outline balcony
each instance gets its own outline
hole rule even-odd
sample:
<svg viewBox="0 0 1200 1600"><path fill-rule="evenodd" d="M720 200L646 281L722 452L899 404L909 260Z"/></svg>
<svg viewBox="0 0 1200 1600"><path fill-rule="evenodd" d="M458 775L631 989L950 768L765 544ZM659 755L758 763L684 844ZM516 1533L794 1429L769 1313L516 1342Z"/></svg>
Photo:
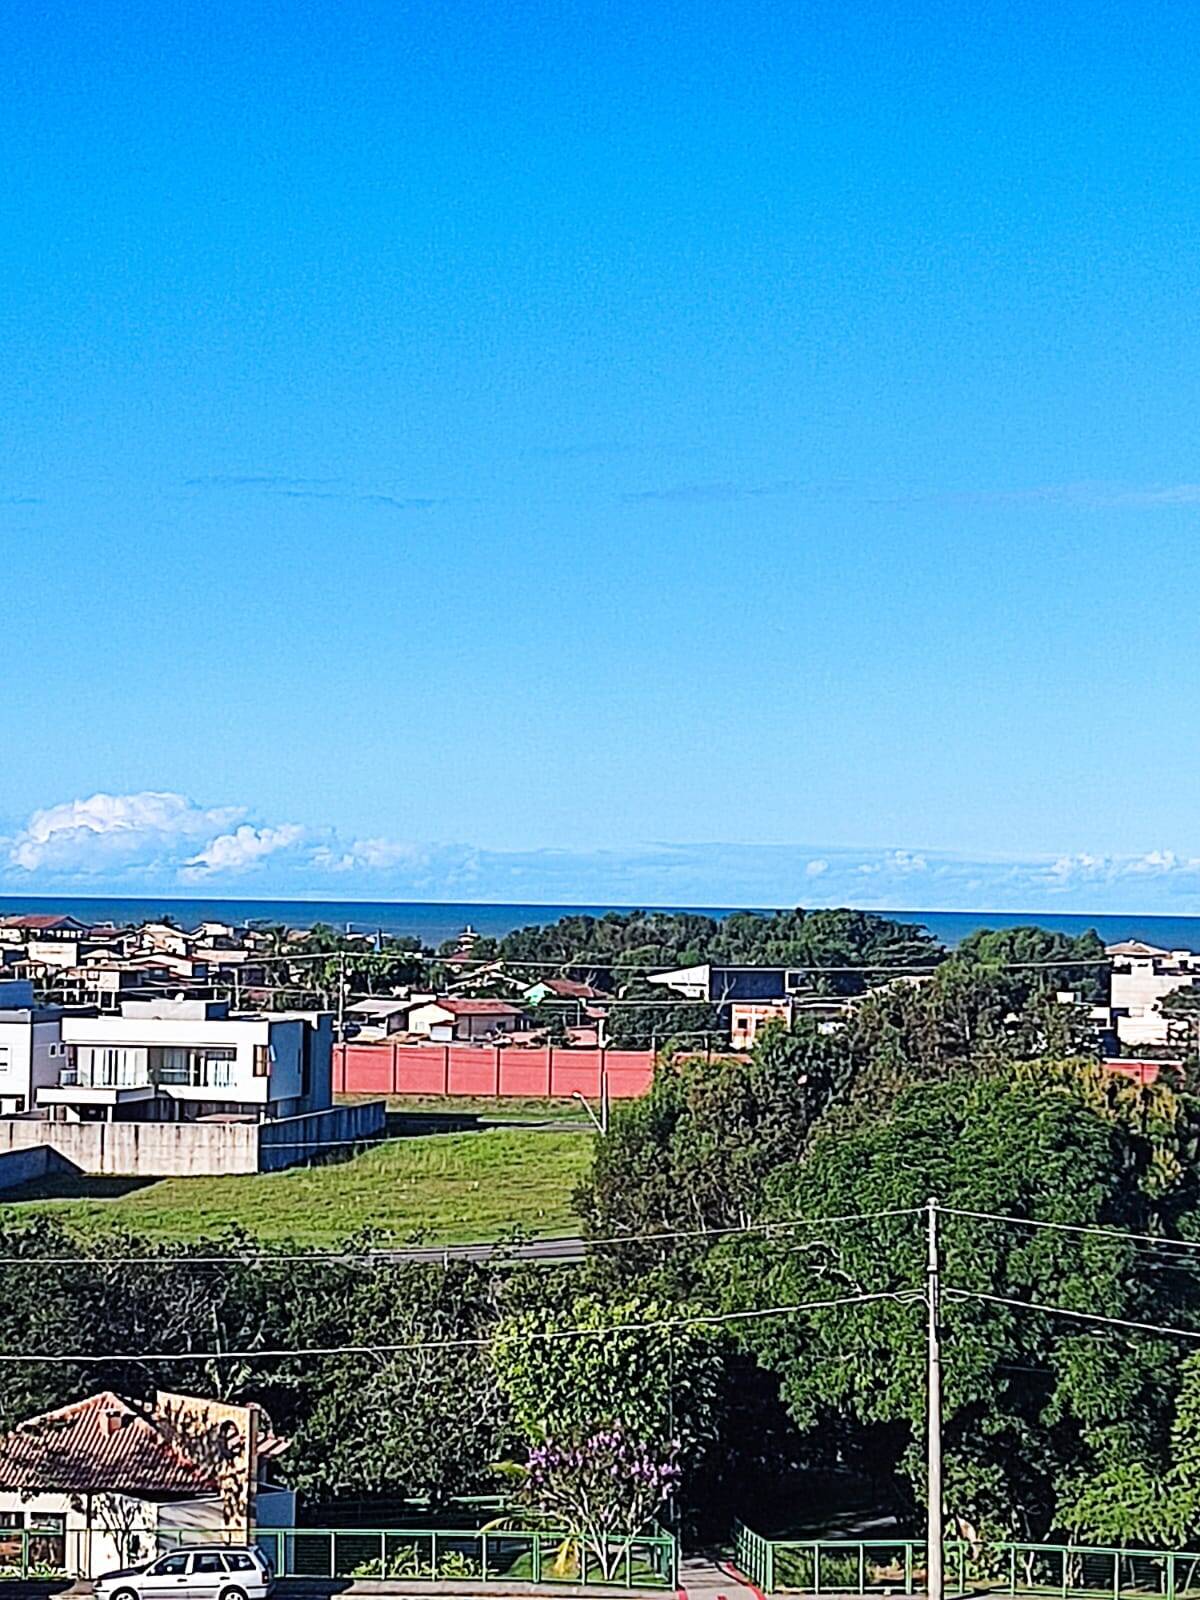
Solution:
<svg viewBox="0 0 1200 1600"><path fill-rule="evenodd" d="M228 1092L236 1082L236 1052L229 1047L117 1047L79 1045L73 1062L59 1070L58 1089L115 1091L144 1090L151 1094L158 1090L187 1089L214 1092Z"/></svg>

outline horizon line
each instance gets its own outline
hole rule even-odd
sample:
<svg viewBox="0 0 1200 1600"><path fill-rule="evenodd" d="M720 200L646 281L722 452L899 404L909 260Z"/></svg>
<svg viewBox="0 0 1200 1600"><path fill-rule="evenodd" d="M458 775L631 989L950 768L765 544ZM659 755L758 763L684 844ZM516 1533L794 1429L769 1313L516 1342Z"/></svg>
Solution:
<svg viewBox="0 0 1200 1600"><path fill-rule="evenodd" d="M549 909L565 911L735 913L743 911L764 916L789 911L850 910L887 918L932 916L1013 917L1059 917L1108 919L1124 917L1163 921L1200 920L1200 911L1163 912L1124 909L1111 911L1079 911L1049 908L1009 911L994 909L921 907L867 907L847 901L834 904L727 905L669 904L648 901L621 903L599 901L519 900L413 900L367 899L352 896L342 899L308 896L251 896L160 893L77 893L62 891L49 894L0 894L0 906L10 901L43 901L53 905L65 901L167 902L184 904L347 905L440 908L459 907Z"/></svg>

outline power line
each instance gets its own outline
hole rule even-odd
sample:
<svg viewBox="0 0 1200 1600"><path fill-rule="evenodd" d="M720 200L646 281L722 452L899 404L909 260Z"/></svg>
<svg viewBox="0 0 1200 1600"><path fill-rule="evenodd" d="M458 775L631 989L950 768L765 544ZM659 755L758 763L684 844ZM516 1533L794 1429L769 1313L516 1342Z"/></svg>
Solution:
<svg viewBox="0 0 1200 1600"><path fill-rule="evenodd" d="M326 1357L388 1355L431 1350L474 1349L491 1348L498 1344L556 1342L587 1338L602 1338L618 1332L648 1332L696 1326L713 1326L882 1301L908 1303L922 1298L918 1290L864 1292L842 1297L723 1313L696 1313L683 1317L631 1321L594 1328L545 1329L462 1338L429 1339L368 1345L210 1351L206 1352L74 1354L17 1352L0 1352L0 1364L54 1363L95 1365L118 1362L139 1364L192 1362L251 1361L270 1359L309 1359Z"/></svg>
<svg viewBox="0 0 1200 1600"><path fill-rule="evenodd" d="M413 1250L456 1248L436 1242L361 1252L332 1250L272 1254L148 1256L0 1256L0 1266L43 1265L58 1266L101 1265L151 1265L259 1265L333 1262L340 1264L385 1264ZM618 1234L582 1241L589 1249L636 1243L647 1243L776 1233L781 1231L918 1215L923 1208L911 1207L793 1219L787 1219L686 1230L664 1230L633 1234ZM550 1245L574 1243L570 1236L553 1236L537 1241ZM502 1240L492 1247L500 1253L508 1246Z"/></svg>
<svg viewBox="0 0 1200 1600"><path fill-rule="evenodd" d="M948 1297L960 1300L972 1300L1001 1305L1097 1324L1111 1326L1133 1331L1157 1333L1200 1342L1200 1330L1114 1317L1010 1297L946 1287L942 1292Z"/></svg>
<svg viewBox="0 0 1200 1600"><path fill-rule="evenodd" d="M1171 1239L1158 1235L1128 1231L1102 1225L1071 1224L960 1208L939 1206L939 1210L945 1214L986 1221L1006 1223L1038 1230L1050 1230L1085 1235L1107 1237L1193 1251L1200 1251L1200 1241Z"/></svg>

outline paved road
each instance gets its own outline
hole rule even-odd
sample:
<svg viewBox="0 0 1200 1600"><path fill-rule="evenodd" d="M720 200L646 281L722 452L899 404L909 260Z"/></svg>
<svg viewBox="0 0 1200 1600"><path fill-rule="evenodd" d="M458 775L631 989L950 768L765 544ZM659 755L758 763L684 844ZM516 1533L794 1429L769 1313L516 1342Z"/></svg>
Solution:
<svg viewBox="0 0 1200 1600"><path fill-rule="evenodd" d="M582 1261L587 1255L587 1243L579 1236L528 1240L517 1243L472 1243L420 1246L408 1246L370 1251L372 1258L389 1261L443 1264L452 1261L493 1262L499 1264L530 1261L571 1263ZM361 1253L347 1253L346 1260L361 1260ZM329 1256L330 1260L337 1261L338 1256Z"/></svg>

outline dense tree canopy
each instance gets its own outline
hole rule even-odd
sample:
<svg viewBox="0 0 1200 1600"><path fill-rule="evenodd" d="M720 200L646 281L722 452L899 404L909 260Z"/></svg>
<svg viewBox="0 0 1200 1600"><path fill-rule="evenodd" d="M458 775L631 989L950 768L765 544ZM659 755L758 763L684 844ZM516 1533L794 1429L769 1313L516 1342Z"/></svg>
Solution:
<svg viewBox="0 0 1200 1600"><path fill-rule="evenodd" d="M1188 1275L1166 1274L1131 1241L995 1222L969 1212L1154 1233L1195 1212L1196 1182L1187 1154L1197 1125L1197 1108L1164 1083L1148 1092L1131 1085L1098 1099L1082 1068L1028 1065L1024 1069L959 1075L905 1090L886 1114L869 1119L845 1109L827 1117L800 1158L778 1168L770 1183L771 1201L788 1218L904 1210L868 1221L800 1229L783 1249L777 1240L724 1245L712 1252L707 1266L725 1304L742 1306L751 1295L783 1305L860 1292L893 1291L898 1298L750 1324L742 1337L761 1363L778 1373L791 1415L802 1429L842 1430L849 1450L894 1462L900 1495L920 1496L922 1469L916 1448L924 1409L922 1307L911 1295L921 1285L926 1239L918 1210L930 1194L956 1213L941 1222L945 1281L947 1502L971 1526L1028 1537L1062 1526L1078 1479L1154 1458L1168 1435L1171 1402L1179 1381L1180 1349L1169 1339L1114 1339L1064 1320L968 1297L983 1294L1181 1326L1200 1306L1200 1286ZM1146 1099L1164 1103L1148 1114Z"/></svg>

